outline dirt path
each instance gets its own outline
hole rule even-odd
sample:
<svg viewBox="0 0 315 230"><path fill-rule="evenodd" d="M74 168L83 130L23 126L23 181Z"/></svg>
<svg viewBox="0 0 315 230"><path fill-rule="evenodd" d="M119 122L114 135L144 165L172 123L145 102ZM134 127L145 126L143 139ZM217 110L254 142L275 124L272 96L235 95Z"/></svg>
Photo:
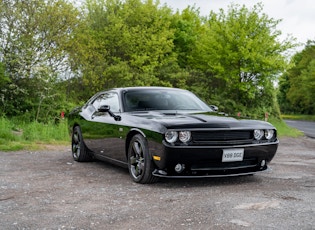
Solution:
<svg viewBox="0 0 315 230"><path fill-rule="evenodd" d="M102 162L78 163L72 160L69 147L65 147L37 152L0 152L0 229L174 229L315 229L315 139L303 137L295 139L291 138L281 138L278 152L271 165L273 170L269 173L265 173L253 176L227 178L184 180L174 180L166 179L152 185L141 185L132 182L126 170Z"/></svg>

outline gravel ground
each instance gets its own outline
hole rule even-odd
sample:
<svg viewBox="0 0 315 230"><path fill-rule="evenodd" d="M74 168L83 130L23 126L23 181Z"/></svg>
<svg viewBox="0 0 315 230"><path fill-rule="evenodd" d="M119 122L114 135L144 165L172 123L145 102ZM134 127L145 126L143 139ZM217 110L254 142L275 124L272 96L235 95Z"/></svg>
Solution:
<svg viewBox="0 0 315 230"><path fill-rule="evenodd" d="M221 178L196 179L192 180L182 179L164 179L155 184L147 185L141 185L132 182L127 170L102 162L78 163L73 161L70 152L70 147L53 147L43 151L0 152L0 229L173 229L287 229L315 229L315 139L303 138L281 138L277 154L271 164L273 171L252 176Z"/></svg>

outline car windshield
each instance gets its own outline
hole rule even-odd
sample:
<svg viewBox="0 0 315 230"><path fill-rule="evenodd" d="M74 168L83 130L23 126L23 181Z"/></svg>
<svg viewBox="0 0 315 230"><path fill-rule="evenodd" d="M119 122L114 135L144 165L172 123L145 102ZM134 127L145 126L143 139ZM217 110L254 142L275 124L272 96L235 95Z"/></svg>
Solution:
<svg viewBox="0 0 315 230"><path fill-rule="evenodd" d="M158 110L177 110L175 111L181 110L208 111L212 111L208 105L207 105L191 92L183 90L170 90L152 89L146 90L148 89L138 90L128 91L124 94L124 98L125 110L127 112L137 111Z"/></svg>

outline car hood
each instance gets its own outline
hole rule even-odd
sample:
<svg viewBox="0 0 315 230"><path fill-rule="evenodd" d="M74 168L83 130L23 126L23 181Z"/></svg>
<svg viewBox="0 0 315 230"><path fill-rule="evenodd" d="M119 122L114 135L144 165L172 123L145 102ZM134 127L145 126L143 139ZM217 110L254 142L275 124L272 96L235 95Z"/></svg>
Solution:
<svg viewBox="0 0 315 230"><path fill-rule="evenodd" d="M189 112L185 113L180 113L176 112L172 113L170 111L164 112L160 112L151 111L147 112L132 113L132 115L140 118L144 118L161 124L167 128L177 129L186 128L208 128L237 129L265 129L274 128L270 123L262 121L252 120L242 120L236 119L232 117L221 116L213 112L197 112L193 113Z"/></svg>

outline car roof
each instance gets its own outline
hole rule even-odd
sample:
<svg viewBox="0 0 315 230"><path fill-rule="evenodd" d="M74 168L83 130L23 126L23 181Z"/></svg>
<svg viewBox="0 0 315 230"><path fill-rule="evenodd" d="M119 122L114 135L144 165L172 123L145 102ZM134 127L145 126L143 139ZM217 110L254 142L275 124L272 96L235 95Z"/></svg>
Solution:
<svg viewBox="0 0 315 230"><path fill-rule="evenodd" d="M113 88L105 91L119 91L119 92L123 91L127 92L125 91L143 90L165 90L186 91L188 90L183 89L170 87L154 86L139 86L135 87L127 87Z"/></svg>
<svg viewBox="0 0 315 230"><path fill-rule="evenodd" d="M175 88L171 87L155 86L132 86L134 87L129 87L113 88L112 90L124 91L135 90L139 89L141 90L152 89L163 90L167 89L172 90L185 90L183 89Z"/></svg>
<svg viewBox="0 0 315 230"><path fill-rule="evenodd" d="M88 102L100 95L105 93L108 92L115 92L120 94L123 93L130 91L134 91L141 90L139 91L146 90L162 90L179 91L193 93L188 90L184 89L171 87L153 86L135 86L133 87L123 87L111 88L99 91L92 96L89 100Z"/></svg>

